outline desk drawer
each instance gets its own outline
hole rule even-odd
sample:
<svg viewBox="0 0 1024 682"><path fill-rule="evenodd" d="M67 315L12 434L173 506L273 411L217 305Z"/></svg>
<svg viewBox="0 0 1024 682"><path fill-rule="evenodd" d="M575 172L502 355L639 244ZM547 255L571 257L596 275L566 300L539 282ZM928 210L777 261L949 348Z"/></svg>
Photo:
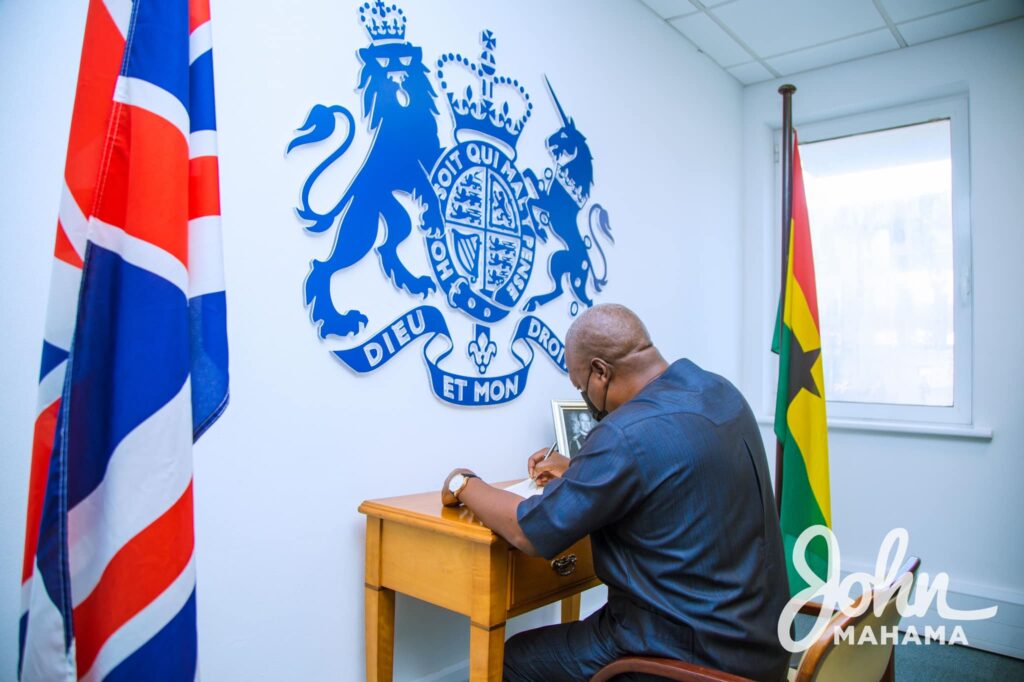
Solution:
<svg viewBox="0 0 1024 682"><path fill-rule="evenodd" d="M552 561L539 557L530 557L516 550L510 550L508 604L508 611L514 615L553 601L561 597L563 592L578 588L581 583L596 582L594 571L589 536L561 553Z"/></svg>

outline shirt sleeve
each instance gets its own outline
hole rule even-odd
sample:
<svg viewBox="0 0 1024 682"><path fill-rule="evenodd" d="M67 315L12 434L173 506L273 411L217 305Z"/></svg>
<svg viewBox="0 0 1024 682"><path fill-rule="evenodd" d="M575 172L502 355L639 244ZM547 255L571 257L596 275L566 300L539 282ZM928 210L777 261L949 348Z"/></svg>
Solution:
<svg viewBox="0 0 1024 682"><path fill-rule="evenodd" d="M540 554L550 559L580 539L626 515L642 498L641 476L632 451L623 432L612 424L600 424L592 431L580 452L573 458L563 476L547 484L543 493L526 499L517 506L517 518L524 533Z"/></svg>

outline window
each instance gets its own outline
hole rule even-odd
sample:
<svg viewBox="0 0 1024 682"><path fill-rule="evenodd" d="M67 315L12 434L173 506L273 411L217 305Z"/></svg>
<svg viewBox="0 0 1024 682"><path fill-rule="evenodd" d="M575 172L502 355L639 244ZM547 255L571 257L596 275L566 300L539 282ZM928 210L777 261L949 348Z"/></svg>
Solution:
<svg viewBox="0 0 1024 682"><path fill-rule="evenodd" d="M885 420L964 423L971 422L971 325L969 192L966 99L959 98L797 127L814 251L827 397L830 417Z"/></svg>

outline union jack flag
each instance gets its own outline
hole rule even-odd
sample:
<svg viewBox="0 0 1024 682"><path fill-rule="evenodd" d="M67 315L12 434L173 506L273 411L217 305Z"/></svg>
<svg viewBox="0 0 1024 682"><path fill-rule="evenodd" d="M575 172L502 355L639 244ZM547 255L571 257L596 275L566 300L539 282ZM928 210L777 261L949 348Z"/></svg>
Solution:
<svg viewBox="0 0 1024 682"><path fill-rule="evenodd" d="M90 0L66 161L43 346L31 469L23 571L18 672L21 680L194 680L197 676L192 477L192 444L223 412L229 395L209 0Z"/></svg>

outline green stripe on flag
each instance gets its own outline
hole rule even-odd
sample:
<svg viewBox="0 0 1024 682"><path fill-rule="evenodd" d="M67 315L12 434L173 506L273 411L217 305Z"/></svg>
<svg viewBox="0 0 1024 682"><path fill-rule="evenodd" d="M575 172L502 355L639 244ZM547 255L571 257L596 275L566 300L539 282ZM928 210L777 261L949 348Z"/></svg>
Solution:
<svg viewBox="0 0 1024 682"><path fill-rule="evenodd" d="M785 473L783 480L783 503L780 522L783 538L791 596L808 586L797 573L793 564L793 550L798 537L804 530L814 525L827 525L819 505L811 488L803 455L787 428L784 444L783 465ZM807 563L815 574L824 581L827 577L828 561L828 544L820 535L810 543L806 553Z"/></svg>

